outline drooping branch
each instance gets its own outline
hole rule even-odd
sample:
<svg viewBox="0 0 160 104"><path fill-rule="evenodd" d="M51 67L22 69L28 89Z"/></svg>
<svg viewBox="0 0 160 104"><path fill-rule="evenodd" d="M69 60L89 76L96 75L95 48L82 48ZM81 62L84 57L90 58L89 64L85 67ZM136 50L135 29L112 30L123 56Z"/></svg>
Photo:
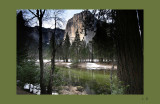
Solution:
<svg viewBox="0 0 160 104"><path fill-rule="evenodd" d="M44 10L42 14L43 15L44 15L46 10Z"/></svg>
<svg viewBox="0 0 160 104"><path fill-rule="evenodd" d="M37 15L32 11L29 9L28 10L36 17L38 17L38 15Z"/></svg>
<svg viewBox="0 0 160 104"><path fill-rule="evenodd" d="M27 19L27 22L31 21L33 19L37 17L35 16L31 17L33 18Z"/></svg>

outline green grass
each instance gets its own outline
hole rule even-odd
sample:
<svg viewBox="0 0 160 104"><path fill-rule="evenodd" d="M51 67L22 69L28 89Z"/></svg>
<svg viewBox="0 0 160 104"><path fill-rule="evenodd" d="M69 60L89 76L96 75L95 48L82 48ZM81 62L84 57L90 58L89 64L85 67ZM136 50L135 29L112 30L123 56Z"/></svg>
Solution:
<svg viewBox="0 0 160 104"><path fill-rule="evenodd" d="M110 76L109 72L105 72L105 73L104 75L103 71L90 70L84 69L80 69L72 68L72 69L61 67L56 67L57 73L58 71L58 76L56 77L61 77L58 79L61 79L59 83L61 83L61 85L68 85L83 86L85 88L87 85L90 89L94 90L94 93L97 94L109 94L111 93L110 88ZM113 81L116 82L116 77L113 77ZM114 75L112 76L115 76L115 72Z"/></svg>
<svg viewBox="0 0 160 104"><path fill-rule="evenodd" d="M66 75L64 76L68 76L69 74L69 70L71 75L73 75L71 76L75 78L79 77L80 79L93 80L93 79L97 81L97 82L104 83L108 82L109 84L110 79L109 81L110 75L108 74L104 74L106 75L98 73L98 71L88 70L86 68L86 72L84 69L70 69L62 67L57 67L57 68Z"/></svg>

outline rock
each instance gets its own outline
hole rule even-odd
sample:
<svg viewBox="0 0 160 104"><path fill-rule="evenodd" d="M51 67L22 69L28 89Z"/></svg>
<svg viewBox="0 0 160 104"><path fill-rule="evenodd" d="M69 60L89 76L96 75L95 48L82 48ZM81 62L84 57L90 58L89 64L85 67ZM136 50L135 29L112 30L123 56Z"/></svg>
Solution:
<svg viewBox="0 0 160 104"><path fill-rule="evenodd" d="M58 95L58 93L52 93L52 95Z"/></svg>
<svg viewBox="0 0 160 104"><path fill-rule="evenodd" d="M29 84L27 82L24 86L25 91L26 90L29 90Z"/></svg>
<svg viewBox="0 0 160 104"><path fill-rule="evenodd" d="M77 91L83 92L84 88L81 86L77 86Z"/></svg>
<svg viewBox="0 0 160 104"><path fill-rule="evenodd" d="M83 91L84 88L81 86L62 86L62 90L59 91L60 94L65 95L87 95L86 91Z"/></svg>
<svg viewBox="0 0 160 104"><path fill-rule="evenodd" d="M84 22L83 23L84 19L83 14L85 17L84 12L80 12L82 13L73 14L75 15L70 19L68 20L65 31L64 38L65 38L67 33L68 33L70 40L71 44L73 42L75 37L75 33L77 30L77 28L80 35L80 39L81 41L84 37L84 39L87 43L92 40L93 36L94 38L95 33L92 29L92 32L91 30L87 30L87 34L85 37L84 30L84 24L83 26ZM90 23L95 27L96 18L93 19L95 19L94 23ZM92 15L91 12L88 11L88 13L87 11L88 15Z"/></svg>

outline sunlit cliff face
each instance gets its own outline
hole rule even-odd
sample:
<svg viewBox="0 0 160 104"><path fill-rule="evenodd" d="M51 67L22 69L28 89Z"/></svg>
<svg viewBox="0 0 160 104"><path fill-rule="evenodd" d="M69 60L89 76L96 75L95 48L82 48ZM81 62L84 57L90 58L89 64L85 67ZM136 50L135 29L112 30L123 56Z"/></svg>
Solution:
<svg viewBox="0 0 160 104"><path fill-rule="evenodd" d="M64 38L65 39L67 33L68 33L70 40L71 44L73 42L76 34L75 34L78 28L78 31L80 36L80 40L84 39L82 38L87 39L84 34L83 20L82 11L81 13L75 14L72 18L68 20L66 27ZM91 38L95 35L93 32L92 34L88 34L88 35L92 35Z"/></svg>
<svg viewBox="0 0 160 104"><path fill-rule="evenodd" d="M76 14L70 19L69 19L67 24L65 32L65 37L67 32L70 38L71 42L74 41L75 35L75 34L78 28L78 31L80 35L80 40L82 40L84 36L83 32L82 34L83 26L82 27L83 24L82 17L80 14Z"/></svg>

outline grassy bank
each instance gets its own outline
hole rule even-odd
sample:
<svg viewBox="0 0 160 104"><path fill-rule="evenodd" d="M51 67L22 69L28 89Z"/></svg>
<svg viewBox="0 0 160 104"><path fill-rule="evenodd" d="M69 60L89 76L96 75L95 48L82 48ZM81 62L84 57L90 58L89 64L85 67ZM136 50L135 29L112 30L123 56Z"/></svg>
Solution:
<svg viewBox="0 0 160 104"><path fill-rule="evenodd" d="M93 70L81 69L71 68L73 69L61 67L56 67L56 69L54 77L54 85L57 86L82 86L85 91L89 94L111 94L110 77L110 71L102 70ZM114 71L113 74L113 79L112 81L115 85L117 81L116 75L116 71Z"/></svg>

